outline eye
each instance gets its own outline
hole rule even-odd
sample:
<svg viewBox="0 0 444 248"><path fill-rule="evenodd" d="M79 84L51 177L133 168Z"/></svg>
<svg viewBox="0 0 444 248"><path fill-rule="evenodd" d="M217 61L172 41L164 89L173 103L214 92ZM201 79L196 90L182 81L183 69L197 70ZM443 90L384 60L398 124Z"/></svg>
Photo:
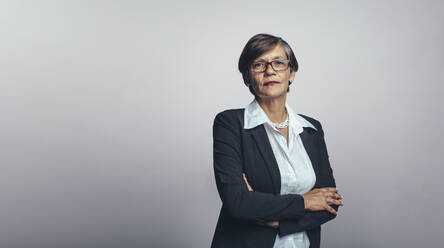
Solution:
<svg viewBox="0 0 444 248"><path fill-rule="evenodd" d="M276 60L275 63L279 65L282 64L284 64L284 61L280 60Z"/></svg>
<svg viewBox="0 0 444 248"><path fill-rule="evenodd" d="M263 66L265 64L262 62L256 62L258 63L254 63L253 66L255 68L259 68Z"/></svg>

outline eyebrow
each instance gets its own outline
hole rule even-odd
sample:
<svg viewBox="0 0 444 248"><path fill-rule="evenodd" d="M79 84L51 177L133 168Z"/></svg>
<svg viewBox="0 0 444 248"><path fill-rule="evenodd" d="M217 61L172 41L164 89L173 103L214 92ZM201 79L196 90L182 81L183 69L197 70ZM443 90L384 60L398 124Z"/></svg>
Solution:
<svg viewBox="0 0 444 248"><path fill-rule="evenodd" d="M284 58L281 56L276 56L271 59L273 59ZM255 62L261 61L265 61L265 59L257 59L259 60L255 60Z"/></svg>

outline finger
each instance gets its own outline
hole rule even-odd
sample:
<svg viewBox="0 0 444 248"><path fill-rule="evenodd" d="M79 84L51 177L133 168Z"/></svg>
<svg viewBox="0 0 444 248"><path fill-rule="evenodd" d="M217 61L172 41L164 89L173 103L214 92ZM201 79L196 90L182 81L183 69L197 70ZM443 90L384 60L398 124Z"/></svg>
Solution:
<svg viewBox="0 0 444 248"><path fill-rule="evenodd" d="M322 196L326 199L329 198L333 198L333 194L335 193L329 192L322 192Z"/></svg>
<svg viewBox="0 0 444 248"><path fill-rule="evenodd" d="M243 177L249 191L253 191L252 187L250 186L248 182L244 173L243 172Z"/></svg>
<svg viewBox="0 0 444 248"><path fill-rule="evenodd" d="M323 194L326 198L331 197L333 196L333 192L325 191L324 190Z"/></svg>
<svg viewBox="0 0 444 248"><path fill-rule="evenodd" d="M278 221L268 221L270 222L266 222L266 225L270 227L274 227L274 228L278 227Z"/></svg>
<svg viewBox="0 0 444 248"><path fill-rule="evenodd" d="M246 184L248 185L248 182L246 177L244 173L243 174L243 178Z"/></svg>
<svg viewBox="0 0 444 248"><path fill-rule="evenodd" d="M325 210L326 210L331 213L335 215L337 215L337 214L336 210L331 207L327 205L325 208Z"/></svg>
<svg viewBox="0 0 444 248"><path fill-rule="evenodd" d="M337 193L334 193L333 197L337 199L343 199L343 196Z"/></svg>
<svg viewBox="0 0 444 248"><path fill-rule="evenodd" d="M247 187L249 191L253 191L252 187L251 186L247 184Z"/></svg>
<svg viewBox="0 0 444 248"><path fill-rule="evenodd" d="M343 206L343 202L339 201L341 200L337 200L330 198L329 199L328 197L327 202L330 206L330 204L341 206Z"/></svg>
<svg viewBox="0 0 444 248"><path fill-rule="evenodd" d="M332 192L326 192L324 195L331 198L341 199L341 197L338 193Z"/></svg>
<svg viewBox="0 0 444 248"><path fill-rule="evenodd" d="M324 196L327 197L335 199L343 199L343 198L340 194L333 192L326 192L325 191Z"/></svg>
<svg viewBox="0 0 444 248"><path fill-rule="evenodd" d="M324 187L319 189L323 192L337 192L338 190L337 188L333 187Z"/></svg>

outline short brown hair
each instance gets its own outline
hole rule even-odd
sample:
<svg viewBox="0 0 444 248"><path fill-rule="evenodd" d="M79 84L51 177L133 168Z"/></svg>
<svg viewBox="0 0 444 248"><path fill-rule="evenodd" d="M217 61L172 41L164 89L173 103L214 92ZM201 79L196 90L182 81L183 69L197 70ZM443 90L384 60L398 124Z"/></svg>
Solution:
<svg viewBox="0 0 444 248"><path fill-rule="evenodd" d="M250 83L249 89L252 94L256 95L250 82L251 78L250 71L250 66L253 61L264 53L273 49L277 45L281 45L285 52L287 57L290 61L289 63L290 71L298 71L298 63L294 54L291 48L286 41L279 37L274 36L269 34L262 33L254 35L252 38L251 37L245 46L240 56L238 66L239 70L242 74L245 85ZM292 83L289 81L289 85ZM289 92L289 86L287 92Z"/></svg>

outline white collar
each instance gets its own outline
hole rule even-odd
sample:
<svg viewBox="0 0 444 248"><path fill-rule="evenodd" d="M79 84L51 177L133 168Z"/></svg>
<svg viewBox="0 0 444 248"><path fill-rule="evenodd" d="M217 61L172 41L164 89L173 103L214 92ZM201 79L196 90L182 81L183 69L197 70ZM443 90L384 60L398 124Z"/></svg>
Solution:
<svg viewBox="0 0 444 248"><path fill-rule="evenodd" d="M266 123L270 126L272 126L272 123L262 108L258 103L255 98L245 109L244 114L244 129L248 129L253 128L259 125ZM288 104L286 100L285 106L287 110L289 117L289 124L294 130L298 130L303 128L301 127L310 127L317 130L311 123L301 116L295 113L292 108Z"/></svg>

